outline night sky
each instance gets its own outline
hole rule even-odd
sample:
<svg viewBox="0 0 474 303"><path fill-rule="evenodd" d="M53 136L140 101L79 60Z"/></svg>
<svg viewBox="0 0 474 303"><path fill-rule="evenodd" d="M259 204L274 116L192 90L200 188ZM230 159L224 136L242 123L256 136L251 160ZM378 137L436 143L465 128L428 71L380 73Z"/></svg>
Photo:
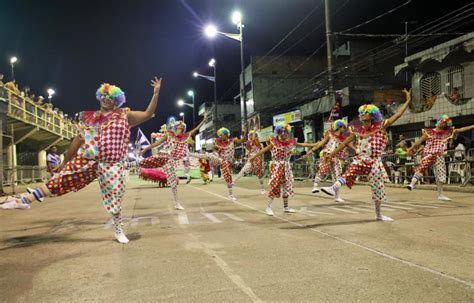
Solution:
<svg viewBox="0 0 474 303"><path fill-rule="evenodd" d="M213 84L203 79L194 79L191 74L195 69L204 74L213 73L206 63L213 57L217 59L218 96L230 101L237 92L237 88L227 91L237 79L240 70L239 43L221 36L212 41L202 36L203 25L211 21L223 32L237 32L229 17L234 9L242 10L245 27L245 51L247 63L250 55L264 55L317 5L321 5L303 25L271 54L278 55L308 32L324 21L324 7L319 0L205 0L65 1L1 0L0 5L0 73L5 74L6 80L10 78L9 58L15 54L19 59L14 72L20 87L29 86L36 95L46 96L46 87L52 87L57 91L52 103L71 115L82 110L94 110L99 107L94 94L100 83L107 82L120 86L127 95L127 105L133 109L144 110L153 92L148 81L155 75L164 77L156 118L141 126L147 132L156 130L169 115L176 115L182 110L175 105L179 97L185 97L188 89L195 89L197 104L213 98ZM401 22L407 20L418 20L414 27L420 26L470 2L457 0L445 1L441 4L431 1L415 1L387 17L356 30L360 33L402 33L405 27ZM340 10L332 18L333 30L338 31L348 28L382 13L405 2L405 0L332 0L332 11ZM291 50L288 55L308 55L324 41L324 25Z"/></svg>

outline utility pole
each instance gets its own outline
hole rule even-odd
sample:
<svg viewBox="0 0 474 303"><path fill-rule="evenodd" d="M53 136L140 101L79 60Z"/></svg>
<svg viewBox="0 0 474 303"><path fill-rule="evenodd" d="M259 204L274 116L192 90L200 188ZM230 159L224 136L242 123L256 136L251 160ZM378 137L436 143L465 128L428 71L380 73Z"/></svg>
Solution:
<svg viewBox="0 0 474 303"><path fill-rule="evenodd" d="M245 72L244 55L243 34L243 25L242 21L239 25L240 37L240 42L241 62L241 70L242 80L241 95L241 99L243 104L244 122L244 129L248 128L247 127L247 108L246 103Z"/></svg>
<svg viewBox="0 0 474 303"><path fill-rule="evenodd" d="M405 28L405 58L408 57L408 25L411 24L415 24L419 21L405 21L404 23L403 21ZM406 70L405 74L406 82L408 82L408 73Z"/></svg>
<svg viewBox="0 0 474 303"><path fill-rule="evenodd" d="M332 37L330 17L330 9L329 4L330 0L325 0L325 16L326 34L327 56L328 81L328 93L330 100L331 105L335 104L335 96L333 78L333 73L332 50Z"/></svg>

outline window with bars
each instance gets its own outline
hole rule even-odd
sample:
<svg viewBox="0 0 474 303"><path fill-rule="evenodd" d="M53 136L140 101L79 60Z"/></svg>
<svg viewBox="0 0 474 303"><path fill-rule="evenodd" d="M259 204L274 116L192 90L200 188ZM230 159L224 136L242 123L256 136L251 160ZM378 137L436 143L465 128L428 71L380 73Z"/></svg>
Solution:
<svg viewBox="0 0 474 303"><path fill-rule="evenodd" d="M464 86L464 70L462 66L458 65L449 68L447 72L447 81L446 86L447 90L446 95L447 99L452 103L457 105L461 103L463 98Z"/></svg>
<svg viewBox="0 0 474 303"><path fill-rule="evenodd" d="M431 72L422 76L420 80L420 98L424 100L428 99L432 96L436 96L440 94L441 92L441 77L439 73L435 72Z"/></svg>

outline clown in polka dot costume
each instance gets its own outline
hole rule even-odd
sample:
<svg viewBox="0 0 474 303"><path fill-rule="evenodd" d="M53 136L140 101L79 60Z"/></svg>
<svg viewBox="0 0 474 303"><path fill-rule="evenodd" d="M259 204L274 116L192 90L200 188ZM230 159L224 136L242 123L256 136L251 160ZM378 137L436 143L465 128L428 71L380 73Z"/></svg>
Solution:
<svg viewBox="0 0 474 303"><path fill-rule="evenodd" d="M324 156L328 155L338 147L343 141L347 139L347 122L344 120L337 120L332 123L331 128L325 132L322 140L314 144L306 156L308 157L315 151L322 147L325 147L321 150L320 155L319 169L314 179L312 193L316 193L320 191L318 187L322 179L329 173L331 173L333 181L335 181L342 176L342 169L341 162L345 155L345 149L341 150L335 158L327 158ZM345 202L339 195L339 191L337 191L335 197L335 202ZM348 146L355 150L354 146L351 141Z"/></svg>
<svg viewBox="0 0 474 303"><path fill-rule="evenodd" d="M36 189L29 189L29 193L22 195L21 201L16 203L30 204L34 201L42 202L46 196L60 196L73 191L78 191L97 179L102 193L102 203L106 210L113 218L115 236L118 242L125 243L129 241L122 230L121 204L125 191L127 148L130 137L130 128L149 120L155 112L161 86L161 79L156 78L150 82L153 89L153 96L146 111L132 111L127 108L120 108L126 101L124 93L119 87L105 83L100 86L96 93L96 97L100 104L100 110L81 112L79 116L79 134L71 143L63 161L56 169L55 173L51 179Z"/></svg>
<svg viewBox="0 0 474 303"><path fill-rule="evenodd" d="M294 179L292 169L290 162L290 158L295 147L311 147L313 144L301 143L297 143L297 140L291 137L292 133L292 129L290 125L286 123L281 123L276 125L274 131L274 137L271 138L267 146L249 158L249 161L253 161L257 158L262 156L266 152L271 151L272 160L270 166L270 179L269 183L270 187L268 194L269 199L265 213L270 216L274 215L272 207L273 200L276 198L283 197L283 209L285 213L293 213L296 211L289 207L288 200L294 193Z"/></svg>
<svg viewBox="0 0 474 303"><path fill-rule="evenodd" d="M395 114L388 119L384 120L378 107L371 104L366 104L359 107L359 118L361 122L360 126L350 130L350 134L347 139L328 155L324 155L323 158L330 159L335 157L350 143L355 140L357 141L357 154L342 176L332 186L320 188L325 193L332 196L336 196L342 185L346 185L351 189L357 176L362 175L367 175L372 191L372 200L375 206L376 220L381 221L393 221L392 218L382 215L381 210L381 205L385 200L385 190L384 183L388 181L387 173L381 161L381 156L387 145L386 130L390 126L401 117L408 107L411 101L411 91L403 90L406 97L406 101Z"/></svg>
<svg viewBox="0 0 474 303"><path fill-rule="evenodd" d="M165 136L158 141L148 146L142 150L142 154L147 151L153 148L161 145L165 142L165 151L145 159L140 164L140 168L163 168L163 169L167 176L167 181L172 191L176 210L184 210L184 208L181 204L178 197L178 187L176 171L179 162L189 155L189 139L193 137L194 135L207 120L208 113L204 112L204 119L193 129L189 132L186 132L186 124L182 121L175 122L174 118L168 120L168 130Z"/></svg>
<svg viewBox="0 0 474 303"><path fill-rule="evenodd" d="M263 173L263 161L262 157L258 157L251 161L247 161L244 166L238 174L234 180L234 184L242 177L247 173L253 172L258 178L262 194L265 194L266 192L264 188ZM244 144L245 150L249 158L259 152L263 147L258 138L256 130L253 130L249 132L247 140Z"/></svg>
<svg viewBox="0 0 474 303"><path fill-rule="evenodd" d="M231 201L237 200L233 193L233 189L232 170L234 158L235 148L235 144L240 144L244 141L240 138L232 137L229 129L222 127L217 132L217 137L214 144L214 148L215 152L202 154L196 153L190 153L190 156L200 159L206 159L220 165L223 178L227 186L228 190L228 196ZM244 138L245 136L245 130L244 132Z"/></svg>
<svg viewBox="0 0 474 303"><path fill-rule="evenodd" d="M431 128L423 129L422 136L414 143L412 147L408 149L407 154L412 156L420 145L425 141L425 146L423 150L423 156L420 164L416 167L415 172L410 184L407 187L410 191L414 189L418 181L423 177L423 173L430 167L432 167L435 175L438 194L438 200L444 201L448 201L452 200L443 194L443 184L446 183L446 166L443 154L444 154L447 148L447 142L455 136L460 133L472 130L474 129L474 125L463 127L458 129L454 128L450 117L446 115L442 115L437 118L435 128Z"/></svg>

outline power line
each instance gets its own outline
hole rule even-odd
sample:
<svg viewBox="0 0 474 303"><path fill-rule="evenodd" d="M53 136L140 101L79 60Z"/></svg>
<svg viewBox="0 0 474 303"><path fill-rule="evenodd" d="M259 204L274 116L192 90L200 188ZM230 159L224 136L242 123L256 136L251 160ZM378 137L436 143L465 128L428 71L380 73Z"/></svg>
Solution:
<svg viewBox="0 0 474 303"><path fill-rule="evenodd" d="M306 34L301 38L291 45L286 49L279 55L275 57L272 57L269 61L265 63L256 70L255 72L257 72L261 70L275 61L280 58L296 46L303 41L326 23L323 21L320 23L314 28L309 32ZM339 11L347 5L350 0L346 0L331 16L335 16Z"/></svg>
<svg viewBox="0 0 474 303"><path fill-rule="evenodd" d="M340 32L343 33L348 32L363 26L381 18L411 3L411 0L408 0L408 1L396 7L385 12L373 18L363 22L357 25L343 31Z"/></svg>
<svg viewBox="0 0 474 303"><path fill-rule="evenodd" d="M464 13L470 12L470 9L466 11L464 9L472 4L471 3L453 12L451 12L428 23L419 27L411 32L416 32L430 24L434 23L450 15L455 14L460 10L464 10ZM439 30L444 29L447 25L439 26L445 23L449 22L453 19L459 17L459 15L448 18L448 19L441 22L441 24L437 24L422 31L422 32L426 32L434 29ZM295 97L299 94L300 95L305 92L309 89L314 87L318 82L321 83L321 80L316 83L311 83L303 87L290 96L289 98ZM359 55L357 59L361 57L366 57L377 49L383 48L388 44L384 42L384 44L371 49ZM345 66L343 70L336 71L340 73L349 68L353 68L361 64L367 65L363 59L361 62L357 61L351 65ZM393 49L390 54L382 53L383 58L380 62L384 61L392 57L396 52L400 52L396 49L394 53ZM415 43L416 46L420 45L427 41L432 39L418 39ZM305 84L314 80L319 76L325 74L323 72L308 80ZM464 23L462 24L454 25L454 27L458 27L464 25ZM468 18L471 15L461 18L461 20ZM389 47L391 48L398 47L397 45ZM449 25L453 26L453 23L450 23ZM389 44L393 43L393 41L390 41ZM466 23L472 22L471 20ZM460 22L459 18L457 21Z"/></svg>
<svg viewBox="0 0 474 303"><path fill-rule="evenodd" d="M283 38L266 53L262 58L266 57L280 45L304 23L322 4L324 2L321 0L301 21L286 34Z"/></svg>
<svg viewBox="0 0 474 303"><path fill-rule="evenodd" d="M399 38L406 37L417 37L438 36L459 35L463 35L467 33L442 33L422 34L406 34L408 35L402 34L370 34L360 33L356 34L348 33L336 33L334 34L342 36L359 37L370 37L368 38L375 37L395 37Z"/></svg>

